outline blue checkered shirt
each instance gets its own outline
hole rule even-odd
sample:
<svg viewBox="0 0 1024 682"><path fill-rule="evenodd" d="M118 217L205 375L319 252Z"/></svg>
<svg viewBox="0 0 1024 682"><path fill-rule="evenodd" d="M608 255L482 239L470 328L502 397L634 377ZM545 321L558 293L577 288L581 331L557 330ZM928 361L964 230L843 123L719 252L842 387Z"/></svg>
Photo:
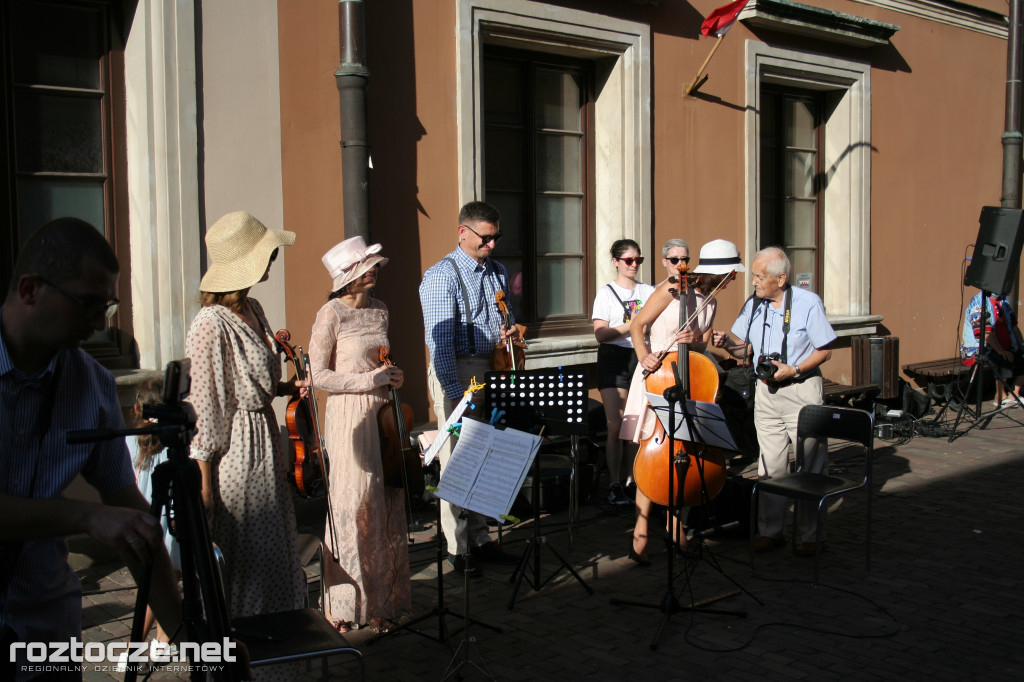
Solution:
<svg viewBox="0 0 1024 682"><path fill-rule="evenodd" d="M419 289L420 301L424 319L425 337L434 371L449 400L459 400L466 387L460 386L456 369L456 358L472 357L466 323L472 321L474 332L475 356L487 358L499 341L502 321L495 297L496 292L500 290L508 294L506 270L503 266L489 257L482 265L459 248L445 256L456 262L468 291L470 309L468 319L458 276L450 262L442 260L427 270ZM514 324L513 316L509 307L510 322Z"/></svg>

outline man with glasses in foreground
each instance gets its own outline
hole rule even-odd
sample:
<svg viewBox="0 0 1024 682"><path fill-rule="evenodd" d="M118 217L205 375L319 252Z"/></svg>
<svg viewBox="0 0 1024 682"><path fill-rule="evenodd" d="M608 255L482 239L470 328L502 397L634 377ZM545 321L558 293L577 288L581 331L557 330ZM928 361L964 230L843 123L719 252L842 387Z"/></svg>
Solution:
<svg viewBox="0 0 1024 682"><path fill-rule="evenodd" d="M98 229L76 218L60 218L45 225L29 238L19 255L0 316L0 520L0 679L27 680L39 674L27 665L25 646L14 647L18 660L11 661L12 644L81 641L81 586L67 560L66 536L84 533L119 551L138 580L142 564L154 563L153 609L168 632L176 631L180 618L176 587L160 524L148 512L149 506L138 487L124 439L74 445L65 443L66 432L82 429L124 429L124 425L113 376L79 347L96 331L102 331L117 309L116 288L118 263L112 250ZM100 493L101 504L63 498L65 490L79 473ZM48 665L40 680L81 680L82 674L74 663Z"/></svg>
<svg viewBox="0 0 1024 682"><path fill-rule="evenodd" d="M429 350L428 385L439 426L443 425L474 377L482 382L486 371L490 370L490 354L496 346L518 334L510 311L508 328L504 324L494 294L503 290L507 301L510 293L505 268L490 257L501 236L499 210L484 202L474 201L464 205L459 212L458 247L425 272L419 291L424 320L425 338ZM440 500L442 529L448 545L449 561L456 571L481 576L477 561L513 565L519 560L507 554L490 538L485 516L467 511L460 518L460 508ZM451 455L452 443L451 438L438 453L442 473ZM462 558L468 552L470 556L468 562Z"/></svg>

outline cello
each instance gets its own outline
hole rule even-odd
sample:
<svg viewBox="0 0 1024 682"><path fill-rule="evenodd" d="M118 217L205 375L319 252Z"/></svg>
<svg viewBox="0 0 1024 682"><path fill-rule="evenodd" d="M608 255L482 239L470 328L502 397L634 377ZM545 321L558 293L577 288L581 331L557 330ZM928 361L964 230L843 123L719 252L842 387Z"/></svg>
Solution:
<svg viewBox="0 0 1024 682"><path fill-rule="evenodd" d="M725 481L725 453L719 448L704 446L700 443L671 439L660 421L656 421L652 434L641 441L634 463L633 477L641 491L655 503L664 506L698 506L713 499L721 491ZM658 369L645 377L646 392L660 394L679 385L683 390L682 400L689 399L705 402L714 402L719 386L718 374L713 362L702 354L689 350L687 343L679 343L676 351L665 353ZM680 263L680 330L688 327L691 319L687 314L687 299L690 284L685 263ZM674 442L676 447L675 452L670 451Z"/></svg>
<svg viewBox="0 0 1024 682"><path fill-rule="evenodd" d="M290 399L286 412L286 423L295 454L293 468L289 475L301 497L310 498L327 493L327 469L326 450L323 445L318 419L313 389L311 385L305 398L296 395ZM281 329L276 333L275 337L286 357L295 367L296 377L300 380L307 379L308 356L302 354L301 347L297 350L289 344L290 332L286 329Z"/></svg>
<svg viewBox="0 0 1024 682"><path fill-rule="evenodd" d="M525 369L525 354L526 344L522 339L526 330L524 326L518 324L514 326L519 330L519 337L514 340L510 337L503 342L499 342L492 351L490 361L491 368L496 371L516 371ZM502 319L502 323L505 328L511 328L511 318L506 300L506 293L502 290L497 290L494 296Z"/></svg>

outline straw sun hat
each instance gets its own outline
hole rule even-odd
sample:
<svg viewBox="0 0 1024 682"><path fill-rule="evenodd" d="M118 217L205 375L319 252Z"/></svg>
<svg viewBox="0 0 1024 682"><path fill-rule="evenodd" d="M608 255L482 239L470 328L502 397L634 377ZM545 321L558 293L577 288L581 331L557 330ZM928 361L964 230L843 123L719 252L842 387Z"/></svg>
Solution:
<svg viewBox="0 0 1024 682"><path fill-rule="evenodd" d="M707 274L720 275L727 274L733 271L738 272L744 272L745 268L742 263L737 247L732 242L722 239L717 239L703 245L700 251L699 265L692 272L696 274Z"/></svg>
<svg viewBox="0 0 1024 682"><path fill-rule="evenodd" d="M390 260L386 257L378 255L383 247L378 243L367 246L362 236L355 236L341 242L330 249L322 258L323 263L333 281L332 291L337 291L361 276L377 264L384 265Z"/></svg>
<svg viewBox="0 0 1024 682"><path fill-rule="evenodd" d="M282 230L271 230L245 210L224 215L209 228L205 240L211 265L200 282L200 291L218 293L238 291L249 288L261 280L268 267L270 257L274 250L281 246L293 245L296 236L294 232Z"/></svg>

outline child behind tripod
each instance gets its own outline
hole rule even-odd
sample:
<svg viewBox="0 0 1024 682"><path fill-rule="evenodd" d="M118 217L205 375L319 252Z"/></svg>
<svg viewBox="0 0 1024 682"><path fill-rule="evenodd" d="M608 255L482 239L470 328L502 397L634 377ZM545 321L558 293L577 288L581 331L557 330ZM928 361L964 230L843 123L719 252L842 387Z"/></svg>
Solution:
<svg viewBox="0 0 1024 682"><path fill-rule="evenodd" d="M155 435L146 434L126 436L126 442L135 467L138 488L151 504L153 492L152 474L156 467L167 460L168 454L166 449ZM163 379L155 378L143 383L138 392L129 419L131 428L139 428L151 425L151 421L143 416L143 408L148 405L158 405L162 400ZM169 524L166 514L162 514L161 521L164 531L164 542L173 564L177 577L181 578L180 548L177 541L170 531ZM151 608L147 606L142 635L147 636L155 621L155 617ZM161 642L169 642L169 637L157 622L157 640Z"/></svg>

